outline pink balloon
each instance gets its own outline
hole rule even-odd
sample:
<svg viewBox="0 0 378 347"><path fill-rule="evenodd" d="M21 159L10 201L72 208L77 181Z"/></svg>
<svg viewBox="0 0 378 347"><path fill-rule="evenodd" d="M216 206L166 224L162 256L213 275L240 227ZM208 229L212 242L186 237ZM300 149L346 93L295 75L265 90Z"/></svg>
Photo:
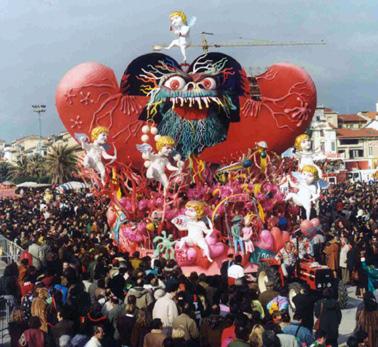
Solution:
<svg viewBox="0 0 378 347"><path fill-rule="evenodd" d="M137 231L141 234L145 234L146 232L146 223L142 222L141 222L139 223L138 223L137 227Z"/></svg>
<svg viewBox="0 0 378 347"><path fill-rule="evenodd" d="M125 198L121 198L119 202L121 206L122 206L125 211L129 211L133 208L132 207L131 201Z"/></svg>
<svg viewBox="0 0 378 347"><path fill-rule="evenodd" d="M274 241L271 232L268 230L262 230L259 236L259 240L256 242L256 246L262 249L272 251L273 249L273 245Z"/></svg>
<svg viewBox="0 0 378 347"><path fill-rule="evenodd" d="M219 242L220 237L220 233L218 230L214 230L211 234L207 235L205 239L209 247L211 256L213 258L215 258L223 254L225 249L225 245L221 242Z"/></svg>
<svg viewBox="0 0 378 347"><path fill-rule="evenodd" d="M159 207L163 207L162 206L164 202L165 201L161 198L157 198L155 202L155 205Z"/></svg>
<svg viewBox="0 0 378 347"><path fill-rule="evenodd" d="M223 254L225 250L225 245L221 242L217 242L216 244L209 246L210 252L210 254L212 258L216 258Z"/></svg>
<svg viewBox="0 0 378 347"><path fill-rule="evenodd" d="M138 203L138 209L142 211L143 210L147 209L148 207L148 200L142 199L144 200L140 200Z"/></svg>
<svg viewBox="0 0 378 347"><path fill-rule="evenodd" d="M119 204L123 207L124 207L127 201L128 201L126 197L122 197L119 201Z"/></svg>
<svg viewBox="0 0 378 347"><path fill-rule="evenodd" d="M194 263L197 257L197 252L195 248L191 247L190 246L187 250L187 258L188 262L193 263Z"/></svg>

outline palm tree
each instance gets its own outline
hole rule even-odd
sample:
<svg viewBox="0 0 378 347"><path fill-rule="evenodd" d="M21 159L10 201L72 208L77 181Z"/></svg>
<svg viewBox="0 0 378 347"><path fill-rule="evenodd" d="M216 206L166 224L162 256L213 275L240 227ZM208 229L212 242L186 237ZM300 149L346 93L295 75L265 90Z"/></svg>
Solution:
<svg viewBox="0 0 378 347"><path fill-rule="evenodd" d="M36 177L39 181L41 177L45 176L47 175L46 171L46 167L44 159L41 155L37 154L34 155L28 158L27 167L27 174L32 177Z"/></svg>
<svg viewBox="0 0 378 347"><path fill-rule="evenodd" d="M51 147L49 152L45 160L46 169L48 174L51 178L51 184L59 184L71 179L73 175L77 170L76 164L77 160L76 152L78 148L77 146L70 147L69 148L67 144L63 145L59 144Z"/></svg>
<svg viewBox="0 0 378 347"><path fill-rule="evenodd" d="M25 155L20 155L15 163L10 169L9 177L13 179L14 180L20 179L28 176L28 164L29 160L28 159Z"/></svg>
<svg viewBox="0 0 378 347"><path fill-rule="evenodd" d="M2 182L8 180L11 176L11 171L12 165L7 162L3 161L5 162L0 162L0 182Z"/></svg>

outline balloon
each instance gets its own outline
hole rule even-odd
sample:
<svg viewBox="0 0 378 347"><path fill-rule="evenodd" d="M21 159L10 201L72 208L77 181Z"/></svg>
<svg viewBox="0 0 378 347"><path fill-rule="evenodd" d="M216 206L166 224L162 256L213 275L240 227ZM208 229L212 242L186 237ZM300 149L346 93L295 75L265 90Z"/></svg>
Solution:
<svg viewBox="0 0 378 347"><path fill-rule="evenodd" d="M259 240L256 242L256 246L262 249L271 251L273 250L274 240L272 235L270 231L268 230L262 230L259 236Z"/></svg>
<svg viewBox="0 0 378 347"><path fill-rule="evenodd" d="M150 232L153 232L155 229L155 225L152 223L148 223L146 226L146 230Z"/></svg>
<svg viewBox="0 0 378 347"><path fill-rule="evenodd" d="M276 252L277 252L284 247L285 243L290 240L290 234L286 231L282 231L277 227L273 227L271 231L271 235L272 235L274 241L273 246L273 251Z"/></svg>
<svg viewBox="0 0 378 347"><path fill-rule="evenodd" d="M141 200L138 203L138 209L142 211L143 210L147 209L148 207L148 200L143 200L145 199Z"/></svg>
<svg viewBox="0 0 378 347"><path fill-rule="evenodd" d="M132 209L132 205L130 201L130 200L126 199L128 198L122 197L124 198L121 198L119 202L121 206L122 206L125 211L130 211Z"/></svg>
<svg viewBox="0 0 378 347"><path fill-rule="evenodd" d="M220 234L218 230L214 230L213 232L205 237L205 239L208 245L210 250L210 254L213 259L223 254L225 250L225 245L221 242L219 242Z"/></svg>
<svg viewBox="0 0 378 347"><path fill-rule="evenodd" d="M147 119L155 121L160 135L170 135L178 141L178 147L182 154L197 154L200 160L217 163L225 161L232 161L250 148L251 144L263 140L268 143L270 150L280 153L292 145L296 136L304 132L310 123L316 106L316 88L309 75L299 67L285 63L276 64L270 67L262 75L256 76L256 84L262 98L258 101L252 99L246 72L236 60L229 56L218 52L211 52L206 55L206 65L214 78L216 91L216 98L213 90L206 95L206 90L201 89L202 95L193 95L193 90L187 92L183 85L180 92L186 102L179 105L179 99L172 104L173 94L178 92L168 88L160 88L159 81L154 76L165 78L167 83L174 83L173 79L168 82L172 69L185 76L183 83L201 83L193 80L196 70L204 61L202 56L197 58L188 68L188 72L182 71L180 64L166 54L152 53L138 57L129 64L119 85L112 69L99 63L88 62L75 66L65 74L58 85L56 92L56 106L62 122L71 135L82 133L88 137L95 126L103 126L109 128L109 142L113 144L117 150L119 162L143 166L143 160L136 147L143 135L142 128ZM192 130L198 133L195 141L191 134ZM149 87L152 91L149 97L146 91ZM161 102L155 107L154 99ZM222 123L216 124L217 120L222 118ZM195 98L197 102L188 104ZM189 126L177 126L178 123ZM201 72L205 73L203 64ZM223 107L217 105L223 102ZM72 115L78 115L74 120Z"/></svg>
<svg viewBox="0 0 378 347"><path fill-rule="evenodd" d="M139 224L138 222L137 229L138 233L142 235L145 234L146 230L146 223L142 222L140 222Z"/></svg>
<svg viewBox="0 0 378 347"><path fill-rule="evenodd" d="M193 247L189 247L187 250L187 254L186 252L188 262L192 263L192 265L195 261L197 257L197 252L195 248Z"/></svg>

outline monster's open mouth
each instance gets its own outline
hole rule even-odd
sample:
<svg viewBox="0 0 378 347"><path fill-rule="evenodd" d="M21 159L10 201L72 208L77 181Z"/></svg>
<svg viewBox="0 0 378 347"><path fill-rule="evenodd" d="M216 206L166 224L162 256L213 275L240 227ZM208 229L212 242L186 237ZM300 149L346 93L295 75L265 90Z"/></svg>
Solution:
<svg viewBox="0 0 378 347"><path fill-rule="evenodd" d="M199 96L197 97L175 97L169 98L172 108L180 117L190 120L196 120L203 119L207 117L210 109L214 107L220 109L225 110L227 103L225 103L225 99L213 96Z"/></svg>

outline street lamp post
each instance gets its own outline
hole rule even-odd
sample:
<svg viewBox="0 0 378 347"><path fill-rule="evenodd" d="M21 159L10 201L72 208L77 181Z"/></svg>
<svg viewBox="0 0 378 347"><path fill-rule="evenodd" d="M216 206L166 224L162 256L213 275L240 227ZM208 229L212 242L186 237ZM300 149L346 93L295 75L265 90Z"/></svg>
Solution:
<svg viewBox="0 0 378 347"><path fill-rule="evenodd" d="M38 105L32 105L33 112L37 113L38 114L39 126L39 145L38 143L39 150L39 154L42 155L42 128L41 117L41 113L47 112L46 111L46 105L40 104L36 104Z"/></svg>

